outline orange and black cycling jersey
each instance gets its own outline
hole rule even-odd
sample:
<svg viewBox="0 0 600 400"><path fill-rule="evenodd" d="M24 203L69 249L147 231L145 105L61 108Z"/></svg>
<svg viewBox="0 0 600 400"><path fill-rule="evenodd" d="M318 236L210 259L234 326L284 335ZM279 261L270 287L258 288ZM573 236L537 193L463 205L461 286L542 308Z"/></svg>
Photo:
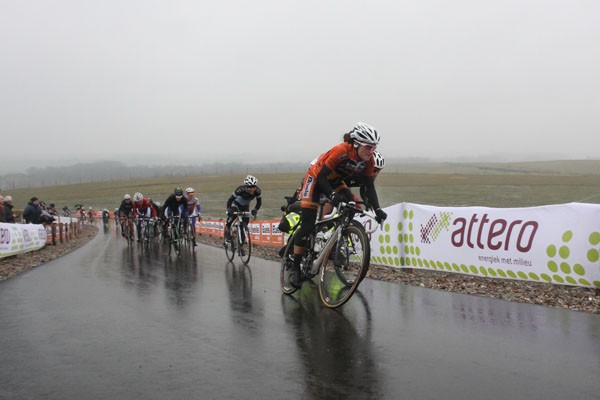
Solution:
<svg viewBox="0 0 600 400"><path fill-rule="evenodd" d="M318 176L325 165L331 172L327 175L327 180L331 182L340 179L347 179L353 176L375 176L374 167L374 159L372 156L368 161L364 161L359 158L357 153L352 144L344 142L335 146L318 158L315 164L310 166L308 173L314 177Z"/></svg>

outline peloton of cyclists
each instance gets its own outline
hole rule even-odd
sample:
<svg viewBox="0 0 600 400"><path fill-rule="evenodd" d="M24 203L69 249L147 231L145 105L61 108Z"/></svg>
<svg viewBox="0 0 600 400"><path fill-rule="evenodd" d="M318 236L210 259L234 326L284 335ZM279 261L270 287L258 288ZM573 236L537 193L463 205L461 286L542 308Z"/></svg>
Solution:
<svg viewBox="0 0 600 400"><path fill-rule="evenodd" d="M387 218L387 214L380 208L378 197L374 184L375 172L375 160L374 153L380 140L380 136L376 129L367 124L358 122L352 130L344 135L344 141L319 156L315 164L310 166L305 176L300 194L301 198L301 215L302 221L298 232L295 237L293 255L286 261L286 277L291 285L300 288L300 264L306 245L306 239L312 230L316 221L320 197L323 193L335 206L342 201L350 202L354 200L352 193L343 180L354 178L364 181L365 193L369 203L375 212L377 221L381 222Z"/></svg>
<svg viewBox="0 0 600 400"><path fill-rule="evenodd" d="M261 190L257 185L257 178L251 175L247 175L244 180L242 186L237 187L227 201L227 218L225 232L225 242L229 243L231 239L230 229L232 224L236 217L235 212L245 211L249 211L251 201L256 200L255 206L251 212L253 217L255 218L262 204ZM245 217L241 220L244 224L248 224L249 218Z"/></svg>

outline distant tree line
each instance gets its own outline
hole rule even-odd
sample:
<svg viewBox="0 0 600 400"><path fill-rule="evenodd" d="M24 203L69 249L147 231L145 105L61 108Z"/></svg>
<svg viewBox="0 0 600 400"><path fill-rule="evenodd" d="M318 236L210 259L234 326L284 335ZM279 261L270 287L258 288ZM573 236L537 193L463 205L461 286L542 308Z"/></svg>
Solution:
<svg viewBox="0 0 600 400"><path fill-rule="evenodd" d="M276 173L299 172L306 170L306 163L280 163L258 164L228 163L217 163L202 165L167 165L145 166L128 166L118 161L103 161L88 163L80 163L68 166L36 167L30 167L23 173L15 173L0 175L0 190L9 190L19 188L26 188L43 186L119 180L172 176L188 176L204 174L217 175L235 173Z"/></svg>

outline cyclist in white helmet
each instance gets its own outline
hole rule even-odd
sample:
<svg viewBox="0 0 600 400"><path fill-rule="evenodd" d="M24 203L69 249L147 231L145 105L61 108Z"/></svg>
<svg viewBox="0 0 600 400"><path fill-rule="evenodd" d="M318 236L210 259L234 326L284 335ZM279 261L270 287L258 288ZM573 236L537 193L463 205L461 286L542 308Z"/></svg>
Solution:
<svg viewBox="0 0 600 400"><path fill-rule="evenodd" d="M244 180L242 186L237 187L227 201L227 212L228 216L226 224L225 235L225 241L231 241L230 231L231 225L235 219L235 215L233 213L237 211L249 211L251 201L256 199L256 204L252 211L252 215L255 217L262 204L261 194L261 190L257 185L257 178L251 175L247 175ZM243 221L246 225L249 221L249 218L244 218Z"/></svg>
<svg viewBox="0 0 600 400"><path fill-rule="evenodd" d="M195 188L191 187L186 188L187 200L187 208L188 216L192 218L191 225L192 225L193 241L193 247L197 247L196 238L196 230L195 228L197 220L201 219L201 214L202 210L198 199L195 194Z"/></svg>
<svg viewBox="0 0 600 400"><path fill-rule="evenodd" d="M301 226L295 236L293 254L286 262L286 277L291 285L300 288L300 263L305 250L306 239L312 230L316 221L320 198L322 194L328 197L334 206L341 201L354 201L354 196L344 181L348 179L358 179L364 182L368 201L375 211L377 221L381 222L387 218L387 214L381 209L374 183L375 175L375 158L374 153L380 140L380 136L376 129L366 123L358 122L351 131L345 134L343 142L333 147L319 157L314 164L310 166L304 178L301 193L301 213L302 217Z"/></svg>
<svg viewBox="0 0 600 400"><path fill-rule="evenodd" d="M144 219L155 219L157 216L156 212L149 200L143 196L141 192L136 192L133 197L133 205L134 215L136 218L137 240L140 243L142 239L142 224Z"/></svg>

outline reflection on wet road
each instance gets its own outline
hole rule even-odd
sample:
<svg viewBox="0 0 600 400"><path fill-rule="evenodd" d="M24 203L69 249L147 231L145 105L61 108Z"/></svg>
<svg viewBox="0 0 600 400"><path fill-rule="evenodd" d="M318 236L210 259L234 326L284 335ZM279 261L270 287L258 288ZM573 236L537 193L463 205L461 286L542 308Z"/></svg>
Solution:
<svg viewBox="0 0 600 400"><path fill-rule="evenodd" d="M84 248L0 284L0 399L97 399L266 398L289 399L385 398L428 399L453 398L519 399L598 399L600 395L600 316L454 294L365 279L355 297L338 311L321 307L317 287L307 284L292 297L279 293L279 264L252 258L249 266L228 262L222 249L203 246L178 258L164 254L159 246L143 253L137 246L130 248L111 230L101 233Z"/></svg>

